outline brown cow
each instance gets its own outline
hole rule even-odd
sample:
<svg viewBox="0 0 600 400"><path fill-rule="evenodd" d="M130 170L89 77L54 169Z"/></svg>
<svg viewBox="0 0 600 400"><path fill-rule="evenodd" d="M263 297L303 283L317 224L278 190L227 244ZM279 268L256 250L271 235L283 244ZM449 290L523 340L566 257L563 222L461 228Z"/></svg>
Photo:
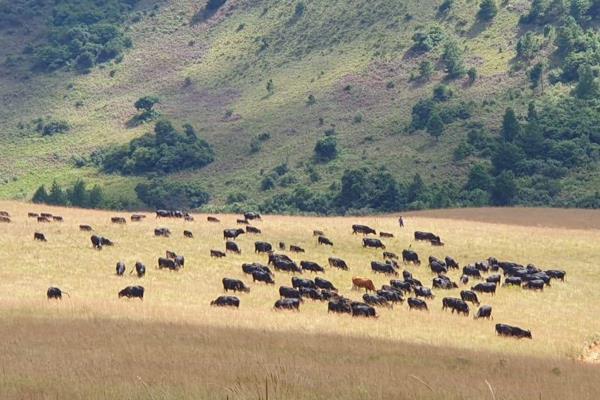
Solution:
<svg viewBox="0 0 600 400"><path fill-rule="evenodd" d="M367 278L357 277L353 277L352 279L353 287L356 288L364 288L366 292L367 291L376 291L373 281Z"/></svg>

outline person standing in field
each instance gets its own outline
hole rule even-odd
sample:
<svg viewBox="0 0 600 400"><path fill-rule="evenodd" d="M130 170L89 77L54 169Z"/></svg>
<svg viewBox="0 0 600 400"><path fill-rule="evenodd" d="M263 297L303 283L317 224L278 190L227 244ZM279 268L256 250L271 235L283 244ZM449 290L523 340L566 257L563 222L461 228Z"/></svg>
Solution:
<svg viewBox="0 0 600 400"><path fill-rule="evenodd" d="M403 218L401 215L398 220L399 224L400 227L404 227L404 223Z"/></svg>

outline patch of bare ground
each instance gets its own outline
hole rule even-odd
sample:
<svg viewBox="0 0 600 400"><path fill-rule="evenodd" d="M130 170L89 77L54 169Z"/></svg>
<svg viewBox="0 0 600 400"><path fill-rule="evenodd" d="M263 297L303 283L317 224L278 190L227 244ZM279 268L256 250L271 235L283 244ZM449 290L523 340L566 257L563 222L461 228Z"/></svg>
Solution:
<svg viewBox="0 0 600 400"><path fill-rule="evenodd" d="M582 361L593 364L600 364L600 339L597 339L585 347L580 358Z"/></svg>
<svg viewBox="0 0 600 400"><path fill-rule="evenodd" d="M538 208L465 208L461 209L452 209L417 211L403 214L408 216L457 220L463 220L499 224L541 227L575 229L600 229L600 210L572 209Z"/></svg>

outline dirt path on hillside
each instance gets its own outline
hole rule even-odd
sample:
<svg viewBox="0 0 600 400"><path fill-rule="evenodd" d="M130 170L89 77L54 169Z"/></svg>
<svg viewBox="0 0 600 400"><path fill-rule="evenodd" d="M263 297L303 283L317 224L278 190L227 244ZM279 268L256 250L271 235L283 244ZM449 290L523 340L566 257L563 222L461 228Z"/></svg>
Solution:
<svg viewBox="0 0 600 400"><path fill-rule="evenodd" d="M491 223L515 225L573 229L600 229L600 210L566 209L538 208L467 208L463 209L428 210L403 213L402 215L409 217L437 218L474 221Z"/></svg>

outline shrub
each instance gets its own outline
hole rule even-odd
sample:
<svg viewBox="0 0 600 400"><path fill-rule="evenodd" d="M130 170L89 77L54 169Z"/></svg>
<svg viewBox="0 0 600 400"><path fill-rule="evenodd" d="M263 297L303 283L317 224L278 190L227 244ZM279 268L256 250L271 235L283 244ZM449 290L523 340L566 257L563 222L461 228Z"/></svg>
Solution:
<svg viewBox="0 0 600 400"><path fill-rule="evenodd" d="M147 205L154 208L183 209L197 208L208 202L210 196L200 185L189 182L181 182L163 179L153 179L145 183L141 183L136 186L135 191L139 199Z"/></svg>
<svg viewBox="0 0 600 400"><path fill-rule="evenodd" d="M495 0L482 0L480 4L480 8L478 14L479 18L484 19L482 20L488 21L492 20L497 14L498 10Z"/></svg>
<svg viewBox="0 0 600 400"><path fill-rule="evenodd" d="M314 149L317 160L325 162L329 161L333 159L337 156L337 142L334 136L328 136L317 141Z"/></svg>

